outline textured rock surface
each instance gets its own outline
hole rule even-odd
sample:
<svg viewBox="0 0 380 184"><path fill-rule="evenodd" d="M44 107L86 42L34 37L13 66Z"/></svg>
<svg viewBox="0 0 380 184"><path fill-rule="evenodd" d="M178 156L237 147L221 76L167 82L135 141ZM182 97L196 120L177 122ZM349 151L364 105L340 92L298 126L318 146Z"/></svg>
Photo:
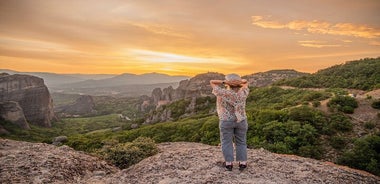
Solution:
<svg viewBox="0 0 380 184"><path fill-rule="evenodd" d="M197 75L192 78L188 80L181 81L178 87L175 92L175 98L174 100L186 98L196 97L207 96L212 95L212 89L209 83L210 80L217 79L223 80L224 79L224 75L219 73L209 72L210 73L201 74Z"/></svg>
<svg viewBox="0 0 380 184"><path fill-rule="evenodd" d="M118 169L97 158L78 152L67 146L58 147L51 145L39 143L31 143L0 139L0 183L79 183L83 180L90 178L96 179L97 177L101 177L107 174L118 172Z"/></svg>
<svg viewBox="0 0 380 184"><path fill-rule="evenodd" d="M173 101L186 98L199 97L204 96L208 96L212 95L212 89L209 83L210 80L217 79L223 80L224 79L224 75L219 73L210 72L208 73L200 74L195 76L190 79L184 80L180 82L179 86L175 89L172 88L174 87L169 86L169 87L162 90L159 88L154 89L152 92L151 99L156 106L159 100L160 101Z"/></svg>
<svg viewBox="0 0 380 184"><path fill-rule="evenodd" d="M52 99L48 90L48 89L44 83L43 79L36 77L28 75L21 75L17 74L13 75L2 74L0 77L0 102L13 101L18 102L24 113L26 119L29 123L40 126L49 127L51 126L51 121L55 118L53 110L53 106Z"/></svg>
<svg viewBox="0 0 380 184"><path fill-rule="evenodd" d="M30 129L29 125L26 120L24 114L23 110L19 105L17 102L11 101L8 101L4 102L0 102L0 117L17 125L21 128L24 129Z"/></svg>
<svg viewBox="0 0 380 184"><path fill-rule="evenodd" d="M94 110L95 104L93 98L89 95L82 95L72 104L59 107L56 108L56 112L59 113L61 113L67 115L84 115L97 112Z"/></svg>
<svg viewBox="0 0 380 184"><path fill-rule="evenodd" d="M271 183L275 184L280 183L358 183L380 183L380 178L364 172L328 163L306 158L290 155L274 154L264 150L249 150L248 153L249 166L245 171L241 172L235 167L232 172L225 171L222 165L222 155L219 147L212 146L196 143L164 143L159 145L161 153L146 159L139 163L114 175L110 178L105 179L106 183L261 183Z"/></svg>
<svg viewBox="0 0 380 184"><path fill-rule="evenodd" d="M267 86L279 80L284 79L294 78L302 76L307 75L307 73L304 73L298 72L294 70L271 70L269 71L256 73L242 77L248 80L250 86L259 87Z"/></svg>
<svg viewBox="0 0 380 184"><path fill-rule="evenodd" d="M222 155L219 147L195 143L188 143L180 142L159 144L160 153L148 158L129 168L121 171L99 159L73 150L66 146L58 147L51 145L39 143L31 143L0 139L0 183L111 183L118 184L131 183L135 184L158 183L164 184L175 183L244 183L271 183L275 184L280 183L364 183L373 184L380 183L380 178L368 173L329 163L291 155L274 154L264 150L248 150L249 165L245 171L241 172L235 167L231 172L225 171L222 165Z"/></svg>

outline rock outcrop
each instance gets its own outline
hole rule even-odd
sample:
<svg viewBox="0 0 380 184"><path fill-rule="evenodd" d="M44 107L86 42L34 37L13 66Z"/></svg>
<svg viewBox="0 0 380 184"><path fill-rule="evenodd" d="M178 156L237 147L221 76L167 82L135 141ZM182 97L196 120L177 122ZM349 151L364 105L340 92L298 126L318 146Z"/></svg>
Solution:
<svg viewBox="0 0 380 184"><path fill-rule="evenodd" d="M36 125L46 127L51 127L51 121L55 119L53 108L53 104L52 99L48 90L42 78L40 78L28 75L21 75L17 74L13 75L3 74L0 77L0 102L4 102L11 101L17 102L22 109L24 113L25 118L27 122Z"/></svg>
<svg viewBox="0 0 380 184"><path fill-rule="evenodd" d="M85 115L97 112L94 110L95 104L93 99L92 96L88 95L82 95L72 104L66 105L64 106L58 107L54 110L58 113L59 113L64 116L84 115Z"/></svg>
<svg viewBox="0 0 380 184"><path fill-rule="evenodd" d="M224 75L219 73L209 72L208 73L202 74L197 75L190 79L181 81L178 87L175 91L175 98L171 100L175 100L196 97L208 96L212 95L212 89L209 83L210 80L222 80L224 79Z"/></svg>
<svg viewBox="0 0 380 184"><path fill-rule="evenodd" d="M286 79L300 77L305 75L309 75L306 73L304 73L293 70L269 70L271 71L255 73L250 75L243 76L242 78L247 79L249 83L250 86L259 87L267 86L272 84L277 81L282 79Z"/></svg>
<svg viewBox="0 0 380 184"><path fill-rule="evenodd" d="M7 101L5 102L0 102L0 117L7 121L11 122L14 124L18 125L20 128L25 129L30 129L30 127L28 123L25 118L23 110L19 105L17 102L11 101Z"/></svg>
<svg viewBox="0 0 380 184"><path fill-rule="evenodd" d="M225 79L223 74L212 72L207 72L209 73L200 74L193 77L189 79L181 81L176 89L173 89L171 86L162 90L159 88L153 89L151 97L149 101L145 101L142 106L147 106L147 104L154 105L156 112L149 112L149 116L146 118L145 122L146 124L167 121L171 120L170 114L169 110L160 110L159 107L163 105L166 105L178 100L187 99L191 102L187 108L186 112L193 113L196 104L195 103L196 99L200 97L212 96L212 89L209 83L210 80L223 80ZM248 75L241 77L248 80L250 86L259 87L270 85L279 80L284 79L298 77L307 74L291 70L273 70L264 72ZM182 116L187 116L190 114L185 114Z"/></svg>
<svg viewBox="0 0 380 184"><path fill-rule="evenodd" d="M108 174L117 172L118 169L95 157L79 152L78 152L67 146L55 147L57 146L41 143L34 143L22 142L4 139L0 139L0 183L63 183L86 183L81 181L88 178L96 179L98 177L102 177Z"/></svg>
<svg viewBox="0 0 380 184"><path fill-rule="evenodd" d="M217 79L223 80L224 79L224 75L219 73L209 72L210 73L201 74L197 75L190 79L180 81L179 86L175 89L171 86L162 90L159 88L157 88L152 91L151 100L156 106L160 101L164 101L171 102L176 100L192 98L197 97L207 96L211 96L212 94L212 89L209 83L210 80Z"/></svg>
<svg viewBox="0 0 380 184"><path fill-rule="evenodd" d="M380 178L369 173L330 163L292 155L274 154L262 149L248 149L248 168L241 172L235 167L232 172L226 171L222 166L222 157L220 148L216 146L211 146L198 143L190 143L180 142L159 144L160 153L146 159L135 165L121 171L99 159L73 150L66 146L58 147L51 145L39 143L31 143L0 139L0 183L98 183L117 184L132 183L136 184L155 183L195 183L223 183L235 184L248 183L272 184L279 183L289 184L300 183L350 183L375 184L380 183Z"/></svg>

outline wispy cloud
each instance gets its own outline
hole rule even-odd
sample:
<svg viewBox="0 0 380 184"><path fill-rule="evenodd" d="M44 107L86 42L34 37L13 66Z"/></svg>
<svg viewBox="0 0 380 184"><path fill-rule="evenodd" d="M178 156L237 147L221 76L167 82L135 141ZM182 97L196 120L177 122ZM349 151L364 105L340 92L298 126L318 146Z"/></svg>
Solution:
<svg viewBox="0 0 380 184"><path fill-rule="evenodd" d="M285 23L282 23L274 20L270 20L270 17L256 16L252 16L252 24L263 28L278 29L287 29L299 31L304 30L310 33L319 34L324 34L337 35L357 37L366 38L380 38L380 29L375 28L364 25L358 25L350 23L332 23L324 21L315 20L311 21L301 20L296 20Z"/></svg>
<svg viewBox="0 0 380 184"><path fill-rule="evenodd" d="M333 47L340 47L343 45L337 44L327 44L327 42L325 41L310 40L307 40L303 41L298 41L298 42L301 46L308 47L318 48Z"/></svg>
<svg viewBox="0 0 380 184"><path fill-rule="evenodd" d="M143 29L146 31L156 34L164 35L167 36L171 36L181 38L190 38L191 36L190 34L182 33L175 29L171 26L161 24L153 23L144 23L128 21L126 23L135 27Z"/></svg>
<svg viewBox="0 0 380 184"><path fill-rule="evenodd" d="M376 46L380 46L380 41L372 41L368 44L371 45Z"/></svg>
<svg viewBox="0 0 380 184"><path fill-rule="evenodd" d="M198 57L183 55L171 53L146 50L136 49L128 49L128 56L138 60L151 62L156 63L211 63L232 64L237 64L225 58L219 57L205 58L207 57Z"/></svg>

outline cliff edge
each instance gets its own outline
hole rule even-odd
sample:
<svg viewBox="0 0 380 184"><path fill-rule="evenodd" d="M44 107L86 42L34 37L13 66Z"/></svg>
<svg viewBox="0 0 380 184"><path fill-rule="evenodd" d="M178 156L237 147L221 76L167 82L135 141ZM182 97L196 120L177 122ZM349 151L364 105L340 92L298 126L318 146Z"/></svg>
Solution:
<svg viewBox="0 0 380 184"><path fill-rule="evenodd" d="M380 178L366 172L312 159L290 155L274 154L262 149L249 149L248 153L249 167L241 173L236 167L230 172L222 168L222 155L219 147L195 143L180 142L159 144L160 153L145 159L139 163L127 169L119 170L99 159L73 150L66 146L58 147L41 143L31 143L0 139L0 183L80 183L149 183L169 184L174 183L290 183L380 183Z"/></svg>

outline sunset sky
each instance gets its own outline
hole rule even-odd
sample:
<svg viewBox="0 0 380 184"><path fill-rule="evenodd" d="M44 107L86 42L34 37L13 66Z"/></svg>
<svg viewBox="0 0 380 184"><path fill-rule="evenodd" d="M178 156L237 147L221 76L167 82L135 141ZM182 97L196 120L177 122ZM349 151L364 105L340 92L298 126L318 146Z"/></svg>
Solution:
<svg viewBox="0 0 380 184"><path fill-rule="evenodd" d="M0 68L22 71L35 71L61 73L105 73L110 74L133 73L138 74L156 72L172 75L193 75L210 71L224 73L238 73L242 75L276 69L295 69L302 72L314 72L333 65L362 58L380 56L380 0L374 0L205 0L0 0Z"/></svg>

